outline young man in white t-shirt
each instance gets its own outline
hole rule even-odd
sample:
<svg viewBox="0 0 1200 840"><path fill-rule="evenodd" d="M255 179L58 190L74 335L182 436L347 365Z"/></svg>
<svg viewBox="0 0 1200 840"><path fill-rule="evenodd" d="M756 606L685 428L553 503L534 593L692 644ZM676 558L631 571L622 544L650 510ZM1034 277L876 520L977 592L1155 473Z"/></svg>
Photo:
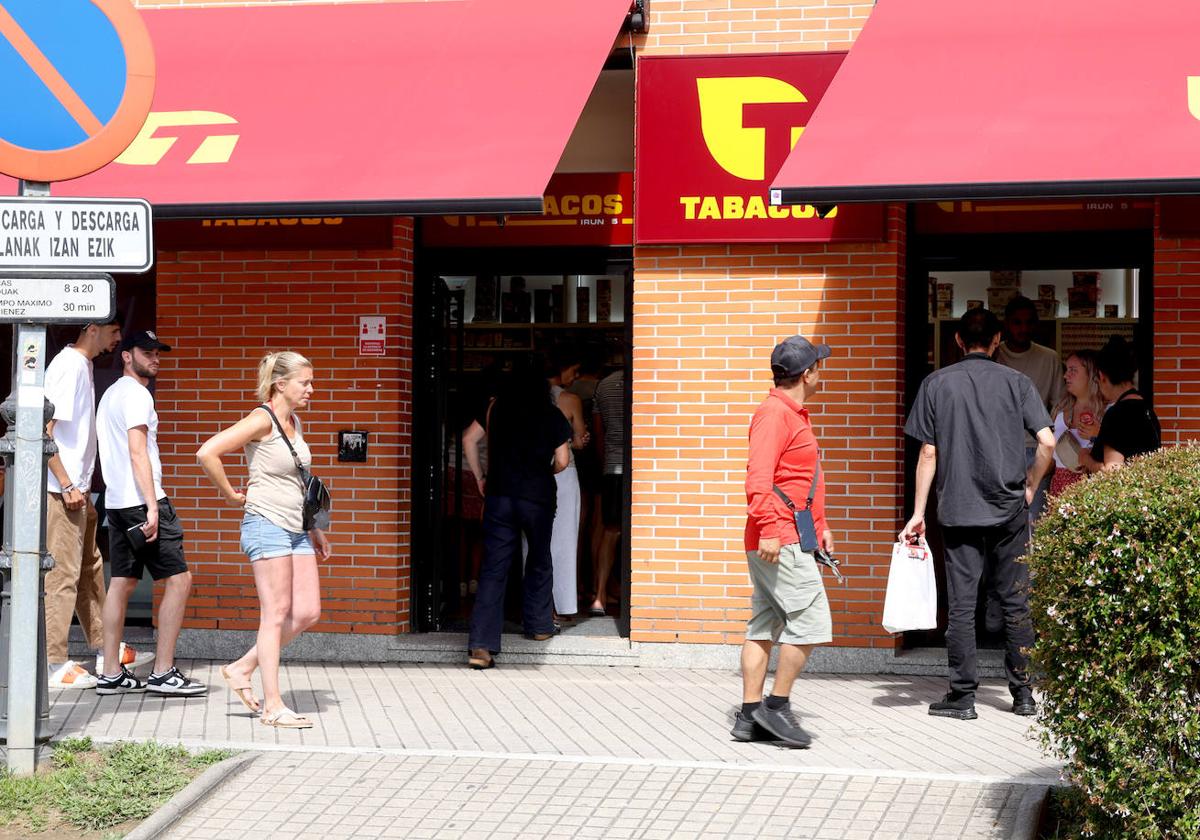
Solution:
<svg viewBox="0 0 1200 840"><path fill-rule="evenodd" d="M116 663L128 602L144 571L149 570L154 580L166 583L158 614L155 669L145 683L120 664L98 675L97 694L148 691L165 695L192 696L206 692L206 686L185 676L174 664L174 652L191 586L191 575L184 558L182 527L162 486L162 471L157 442L158 418L148 384L159 373L160 353L172 349L150 331L137 331L122 343L123 376L105 392L96 415L100 457L106 483L106 508L110 554L111 578L103 612L105 663Z"/></svg>
<svg viewBox="0 0 1200 840"><path fill-rule="evenodd" d="M44 379L45 395L55 409L46 429L59 450L48 461L47 490L47 547L55 563L45 578L45 618L50 688L95 688L96 679L68 656L68 637L72 615L77 613L89 647L97 651L102 643L101 613L105 595L103 561L96 544L97 514L89 495L97 453L93 360L116 349L121 337L121 325L116 320L82 326L76 341L62 350L48 365Z"/></svg>

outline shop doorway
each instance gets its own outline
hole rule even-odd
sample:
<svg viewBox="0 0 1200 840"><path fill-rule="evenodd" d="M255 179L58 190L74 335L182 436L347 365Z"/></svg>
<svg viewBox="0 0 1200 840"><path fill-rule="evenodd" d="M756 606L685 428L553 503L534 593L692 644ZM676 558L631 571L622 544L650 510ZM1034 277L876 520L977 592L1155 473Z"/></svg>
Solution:
<svg viewBox="0 0 1200 840"><path fill-rule="evenodd" d="M542 359L565 355L579 357L581 379L570 388L581 397L590 431L593 412L591 393L599 382L618 370L628 373L632 355L632 251L628 248L425 249L417 253L415 303L413 558L413 627L415 632L465 632L473 605L478 568L482 555L482 503L461 446L462 433L474 420L485 419L488 402L516 359L533 354ZM575 455L581 486L581 514L576 556L578 611L562 624L565 636L629 636L629 446L624 447L621 537L616 542L611 572L602 592L595 592L595 568L603 548L595 536L602 527L598 481L594 481L604 457L597 439ZM510 596L506 610L506 632L521 633L519 588L522 558L516 557L510 572ZM620 423L623 440L629 441L631 380L625 375ZM590 614L589 608L597 597L604 605L604 616Z"/></svg>
<svg viewBox="0 0 1200 840"><path fill-rule="evenodd" d="M910 211L907 264L905 418L921 383L928 374L961 358L953 339L957 320L969 306L984 305L1002 318L1007 301L1019 294L1035 302L1039 316L1033 340L1063 355L1078 349L1098 349L1114 334L1134 343L1139 362L1138 386L1151 400L1153 392L1153 238L1150 229L1065 232L962 234L922 234ZM939 629L904 634L905 648L943 647L946 622L946 590L934 491L926 517L937 570L939 598ZM981 589L976 624L980 648L1003 648L1003 635L993 619L989 630L986 593ZM904 517L911 512L914 493L914 473L919 445L906 437Z"/></svg>

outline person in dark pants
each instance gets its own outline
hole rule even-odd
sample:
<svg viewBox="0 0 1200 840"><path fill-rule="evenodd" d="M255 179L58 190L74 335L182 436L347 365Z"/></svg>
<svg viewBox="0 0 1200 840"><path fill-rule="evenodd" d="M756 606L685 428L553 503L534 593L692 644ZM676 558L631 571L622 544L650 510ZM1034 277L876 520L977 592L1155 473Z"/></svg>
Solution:
<svg viewBox="0 0 1200 840"><path fill-rule="evenodd" d="M1031 379L991 359L1000 341L1000 323L992 312L979 308L968 311L960 321L955 341L966 355L961 361L933 373L922 382L904 430L922 443L917 469L914 513L898 536L902 542L912 542L925 532L924 514L933 479L937 478L938 514L943 530L949 613L946 640L950 674L950 692L928 708L931 715L967 720L977 718L974 701L977 684L975 618L980 577L986 575L1003 612L1006 643L1005 666L1015 714L1032 715L1036 710L1027 671L1028 651L1034 639L1028 599L1029 569L1022 560L1029 538L1028 509L1035 491L1051 463L1055 443L1046 407ZM1037 439L1037 450L1032 464L1026 469L1025 432Z"/></svg>
<svg viewBox="0 0 1200 840"><path fill-rule="evenodd" d="M562 412L552 403L543 365L531 358L518 364L510 382L487 412L488 472L482 482L485 495L483 519L484 551L476 599L470 620L468 666L477 669L491 668L496 663L492 655L500 651L504 596L509 570L514 560L520 556L522 534L528 543L524 577L523 620L526 637L539 641L552 637L556 630L552 616L552 569L551 538L556 505L557 488L554 475L567 468L573 431Z"/></svg>

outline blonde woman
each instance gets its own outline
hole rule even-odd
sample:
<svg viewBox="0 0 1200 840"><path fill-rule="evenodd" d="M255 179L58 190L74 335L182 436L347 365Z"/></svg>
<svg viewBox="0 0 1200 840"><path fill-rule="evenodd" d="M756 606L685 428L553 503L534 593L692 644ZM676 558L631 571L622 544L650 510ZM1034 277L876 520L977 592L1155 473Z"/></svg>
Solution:
<svg viewBox="0 0 1200 840"><path fill-rule="evenodd" d="M1054 421L1053 430L1056 440L1054 455L1055 466L1049 495L1056 496L1064 489L1084 477L1083 466L1091 447L1090 439L1099 427L1106 403L1100 391L1097 354L1090 350L1080 350L1067 356L1064 373L1065 393L1053 411Z"/></svg>
<svg viewBox="0 0 1200 840"><path fill-rule="evenodd" d="M261 611L256 645L236 661L221 668L222 677L241 702L253 712L261 712L262 724L282 728L311 728L312 720L291 710L282 701L279 685L280 650L320 618L320 599L317 561L329 558L332 549L323 530L303 531L303 487L292 449L306 468L311 464L311 453L302 435L296 412L308 407L313 390L313 365L304 356L291 351L267 354L259 364L257 394L262 403L237 423L207 440L196 455L204 471L230 505L246 510L241 525L241 547L251 563ZM244 447L250 475L244 494L232 487L221 458ZM261 668L264 698L261 704L254 695L250 676Z"/></svg>

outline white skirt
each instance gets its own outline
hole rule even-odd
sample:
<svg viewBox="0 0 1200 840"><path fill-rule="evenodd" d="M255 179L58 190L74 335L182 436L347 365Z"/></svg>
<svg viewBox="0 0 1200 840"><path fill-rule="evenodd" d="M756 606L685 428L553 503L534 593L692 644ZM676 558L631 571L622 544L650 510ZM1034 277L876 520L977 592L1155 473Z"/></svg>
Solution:
<svg viewBox="0 0 1200 840"><path fill-rule="evenodd" d="M573 465L555 475L557 487L557 505L553 526L551 543L553 578L553 598L556 612L560 615L572 615L578 611L577 594L577 551L581 501L577 469Z"/></svg>

